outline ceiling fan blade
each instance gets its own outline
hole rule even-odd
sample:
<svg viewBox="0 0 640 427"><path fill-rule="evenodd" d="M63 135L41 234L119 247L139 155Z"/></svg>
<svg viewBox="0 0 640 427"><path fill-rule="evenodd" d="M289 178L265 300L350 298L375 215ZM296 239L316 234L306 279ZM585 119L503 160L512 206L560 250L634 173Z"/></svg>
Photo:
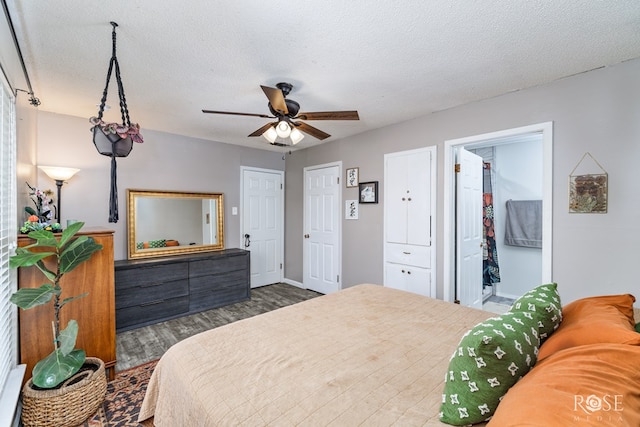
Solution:
<svg viewBox="0 0 640 427"><path fill-rule="evenodd" d="M222 114L232 115L247 116L259 117L266 118L276 118L273 116L271 116L263 114L245 113L235 112L219 111L211 110L207 110L203 109L202 111L203 113Z"/></svg>
<svg viewBox="0 0 640 427"><path fill-rule="evenodd" d="M263 133L269 128L275 126L275 123L267 123L267 124L263 126L257 130L247 136L251 137L262 136Z"/></svg>
<svg viewBox="0 0 640 427"><path fill-rule="evenodd" d="M354 111L340 111L318 112L307 112L299 113L296 119L309 120L359 120L359 116L357 111L353 110Z"/></svg>
<svg viewBox="0 0 640 427"><path fill-rule="evenodd" d="M292 122L299 130L308 134L320 140L323 140L332 136L314 127L303 122Z"/></svg>
<svg viewBox="0 0 640 427"><path fill-rule="evenodd" d="M288 110L283 93L280 89L264 86L260 85L263 91L269 100L269 102L274 110L280 112L285 115L288 114Z"/></svg>

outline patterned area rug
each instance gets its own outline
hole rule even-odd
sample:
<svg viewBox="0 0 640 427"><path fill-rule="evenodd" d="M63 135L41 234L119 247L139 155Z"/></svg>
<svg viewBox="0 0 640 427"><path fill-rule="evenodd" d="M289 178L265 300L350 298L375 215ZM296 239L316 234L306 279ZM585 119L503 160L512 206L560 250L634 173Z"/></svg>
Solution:
<svg viewBox="0 0 640 427"><path fill-rule="evenodd" d="M83 427L136 427L141 426L137 421L139 410L144 397L149 380L158 360L155 360L121 372L117 373L114 380L108 383L105 401L94 416L81 425Z"/></svg>

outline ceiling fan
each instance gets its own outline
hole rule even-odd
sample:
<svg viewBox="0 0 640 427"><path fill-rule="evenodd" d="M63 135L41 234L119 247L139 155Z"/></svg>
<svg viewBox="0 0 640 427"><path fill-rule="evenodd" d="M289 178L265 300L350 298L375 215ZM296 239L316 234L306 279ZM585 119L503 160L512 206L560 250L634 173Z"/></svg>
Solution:
<svg viewBox="0 0 640 427"><path fill-rule="evenodd" d="M293 87L290 83L276 83L276 88L260 85L268 100L268 107L272 115L222 111L202 110L203 113L249 116L278 119L277 121L268 123L247 136L252 137L263 136L273 145L284 146L295 145L304 137L301 131L318 139L323 140L331 136L327 133L300 120L359 120L358 111L300 112L300 103L286 97L291 91ZM282 139L291 138L292 145L275 141L278 137Z"/></svg>

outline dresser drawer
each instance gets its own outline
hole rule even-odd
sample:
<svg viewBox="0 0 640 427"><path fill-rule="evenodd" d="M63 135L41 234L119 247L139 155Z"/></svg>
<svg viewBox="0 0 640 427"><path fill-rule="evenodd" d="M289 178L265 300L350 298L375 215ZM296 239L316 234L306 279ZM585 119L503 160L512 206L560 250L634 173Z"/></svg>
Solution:
<svg viewBox="0 0 640 427"><path fill-rule="evenodd" d="M248 286L231 286L202 292L191 293L190 298L189 310L192 312L197 312L227 305L248 299L250 298L250 291Z"/></svg>
<svg viewBox="0 0 640 427"><path fill-rule="evenodd" d="M387 243L385 247L385 257L387 262L414 266L426 268L431 268L431 247L410 245Z"/></svg>
<svg viewBox="0 0 640 427"><path fill-rule="evenodd" d="M115 299L116 309L139 305L153 302L159 299L168 299L189 295L189 281L185 277L184 279L171 281L163 283L156 283L139 285L134 287L117 288L115 294Z"/></svg>
<svg viewBox="0 0 640 427"><path fill-rule="evenodd" d="M189 279L189 293L211 292L209 291L230 287L247 286L247 271L235 271L226 273L213 275L201 276Z"/></svg>
<svg viewBox="0 0 640 427"><path fill-rule="evenodd" d="M155 323L155 321L168 318L189 312L189 296L176 297L178 298L161 299L138 305L119 309L116 310L116 329L120 331L134 327L142 326L146 324Z"/></svg>
<svg viewBox="0 0 640 427"><path fill-rule="evenodd" d="M189 267L189 277L192 278L201 276L242 270L246 271L248 267L248 255L242 254L243 255L230 256L223 259L217 259L215 258L192 261Z"/></svg>
<svg viewBox="0 0 640 427"><path fill-rule="evenodd" d="M158 264L147 266L141 266L136 268L122 269L116 269L115 274L115 280L117 289L123 289L132 287L145 286L187 278L189 270L189 262L181 262L179 263Z"/></svg>

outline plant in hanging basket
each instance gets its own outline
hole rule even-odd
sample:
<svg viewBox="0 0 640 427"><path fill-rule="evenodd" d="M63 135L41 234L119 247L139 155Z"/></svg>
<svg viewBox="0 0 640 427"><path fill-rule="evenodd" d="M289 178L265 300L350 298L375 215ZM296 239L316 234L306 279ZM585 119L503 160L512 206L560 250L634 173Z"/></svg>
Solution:
<svg viewBox="0 0 640 427"><path fill-rule="evenodd" d="M32 381L36 386L46 389L54 388L75 374L82 367L86 357L84 350L75 348L78 331L77 320L70 320L65 328L61 330L60 319L60 311L67 304L75 300L86 296L87 293L61 299L62 290L61 280L65 274L72 271L80 264L89 259L94 252L102 249L102 245L96 243L91 237L85 236L74 237L84 224L83 221L69 225L58 238L50 231L43 230L30 232L28 236L36 241L31 245L16 248L16 254L10 258L10 268L36 266L50 282L42 285L38 288L23 288L12 294L10 301L25 310L52 302L54 309L54 316L52 320L53 338L53 352L36 364L32 372ZM53 258L53 262L44 262L48 258Z"/></svg>
<svg viewBox="0 0 640 427"><path fill-rule="evenodd" d="M143 138L140 132L140 126L136 123L129 126L117 123L106 123L99 118L94 116L88 119L93 126L91 129L94 135L94 143L99 153L107 156L126 157L130 152L134 142L143 143Z"/></svg>

